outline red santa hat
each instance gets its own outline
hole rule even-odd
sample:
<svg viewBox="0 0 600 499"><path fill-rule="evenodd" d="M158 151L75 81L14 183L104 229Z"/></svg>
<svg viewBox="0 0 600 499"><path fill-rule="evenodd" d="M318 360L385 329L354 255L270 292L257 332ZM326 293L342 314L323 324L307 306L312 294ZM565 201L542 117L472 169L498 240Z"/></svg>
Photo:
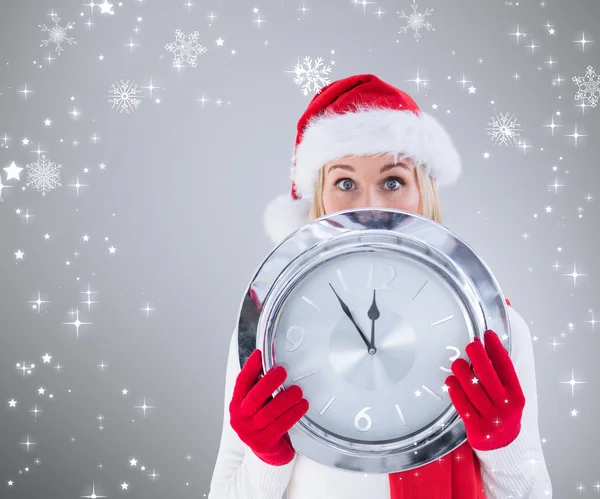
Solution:
<svg viewBox="0 0 600 499"><path fill-rule="evenodd" d="M298 122L291 174L291 192L277 197L269 203L264 214L265 229L272 240L277 243L307 223L315 185L319 171L326 162L346 156L357 156L387 153L409 158L417 165L423 165L439 186L453 184L460 175L461 166L459 156L447 132L435 118L422 112L412 98L404 92L371 74L361 74L334 81L321 89L313 98Z"/></svg>

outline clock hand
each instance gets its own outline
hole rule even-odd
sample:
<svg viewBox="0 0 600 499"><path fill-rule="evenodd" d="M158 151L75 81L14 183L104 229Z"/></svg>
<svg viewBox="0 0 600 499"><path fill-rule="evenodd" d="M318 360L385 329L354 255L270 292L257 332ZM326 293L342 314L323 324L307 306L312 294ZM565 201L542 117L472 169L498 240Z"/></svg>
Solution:
<svg viewBox="0 0 600 499"><path fill-rule="evenodd" d="M358 331L361 337L365 343L370 353L375 353L373 348L359 326L354 319L350 310L337 293L331 284L332 283L328 283L339 301L343 311L351 321Z"/></svg>
<svg viewBox="0 0 600 499"><path fill-rule="evenodd" d="M368 318L372 321L371 330L371 340L370 342L372 347L375 348L375 321L380 317L380 313L376 303L375 289L373 292L373 301L371 306L368 311Z"/></svg>

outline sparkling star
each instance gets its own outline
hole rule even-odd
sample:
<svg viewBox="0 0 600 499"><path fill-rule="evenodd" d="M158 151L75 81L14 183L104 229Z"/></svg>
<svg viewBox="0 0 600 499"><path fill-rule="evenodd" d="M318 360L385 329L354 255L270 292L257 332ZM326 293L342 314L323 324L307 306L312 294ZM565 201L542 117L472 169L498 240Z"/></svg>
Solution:
<svg viewBox="0 0 600 499"><path fill-rule="evenodd" d="M152 80L151 78L150 85L145 87L139 87L141 88L148 89L150 92L150 96L153 97L153 90L156 89L160 89L163 87L154 86Z"/></svg>
<svg viewBox="0 0 600 499"><path fill-rule="evenodd" d="M520 32L519 27L519 25L517 25L517 29L516 32L512 33L509 33L509 35L516 36L517 40L517 44L518 44L521 36L525 37L528 34Z"/></svg>
<svg viewBox="0 0 600 499"><path fill-rule="evenodd" d="M562 187L566 185L562 184L559 184L557 179L555 177L555 183L553 184L548 185L548 187L553 187L555 190L555 194L559 193L558 192L558 187Z"/></svg>
<svg viewBox="0 0 600 499"><path fill-rule="evenodd" d="M101 10L101 14L108 14L113 15L116 13L112 10L113 6L114 5L107 2L109 1L105 0L102 4L98 4Z"/></svg>
<svg viewBox="0 0 600 499"><path fill-rule="evenodd" d="M30 413L31 411L34 415L34 419L36 419L39 413L43 412L42 410L37 408L37 405L34 405L34 408L29 410Z"/></svg>
<svg viewBox="0 0 600 499"><path fill-rule="evenodd" d="M50 301L46 301L42 300L40 295L40 291L38 289L38 292L37 299L33 301L28 301L28 303L33 303L33 309L38 311L38 314L41 310L41 305L45 303L50 303Z"/></svg>
<svg viewBox="0 0 600 499"><path fill-rule="evenodd" d="M79 178L77 175L77 179L75 184L70 184L69 187L75 187L77 195L79 195L79 189L82 187L87 187L87 185L79 183Z"/></svg>
<svg viewBox="0 0 600 499"><path fill-rule="evenodd" d="M577 277L581 276L585 276L588 274L581 274L577 272L576 268L576 264L574 264L573 272L569 274L563 274L563 275L572 277L573 279L573 283L575 288L576 286Z"/></svg>
<svg viewBox="0 0 600 499"><path fill-rule="evenodd" d="M88 283L88 287L86 291L80 292L82 294L86 294L87 296L87 300L82 302L80 302L88 305L88 312L91 308L91 304L94 304L99 303L90 299L92 294L97 294L97 292L91 291Z"/></svg>
<svg viewBox="0 0 600 499"><path fill-rule="evenodd" d="M587 382L577 381L574 378L574 370L572 370L572 375L571 380L567 381L560 382L558 383L565 384L570 384L571 386L572 394L572 398L574 395L574 386L577 384L582 384Z"/></svg>
<svg viewBox="0 0 600 499"><path fill-rule="evenodd" d="M540 46L535 45L532 39L531 45L527 46L529 48L532 50L532 54L534 52L535 48L539 48Z"/></svg>
<svg viewBox="0 0 600 499"><path fill-rule="evenodd" d="M522 148L525 155L527 149L532 147L534 146L527 145L527 144L526 140L522 140L524 141L520 141L518 147Z"/></svg>
<svg viewBox="0 0 600 499"><path fill-rule="evenodd" d="M96 499L105 498L108 496L97 495L95 491L95 484L93 484L92 489L92 494L87 496L80 496L81 498L88 499Z"/></svg>
<svg viewBox="0 0 600 499"><path fill-rule="evenodd" d="M155 408L155 406L148 406L146 403L145 396L144 399L143 405L139 406L133 406L136 408L143 408L144 418L146 414L146 410L150 408Z"/></svg>
<svg viewBox="0 0 600 499"><path fill-rule="evenodd" d="M63 322L63 324L69 325L73 325L76 329L77 339L79 332L79 328L83 325L89 325L94 323L89 323L80 321L79 316L79 311L77 308L75 313L76 317L75 321L71 322Z"/></svg>
<svg viewBox="0 0 600 499"><path fill-rule="evenodd" d="M596 321L594 317L594 312L592 311L589 312L592 314L592 319L589 321L584 321L591 324L592 326L593 331L595 327L595 323L596 323L600 322L600 321Z"/></svg>
<svg viewBox="0 0 600 499"><path fill-rule="evenodd" d="M404 81L416 83L417 87L417 93L419 93L421 83L425 88L430 80L422 79L421 80L420 75L419 68L417 68L417 75L415 79L411 80L406 80Z"/></svg>
<svg viewBox="0 0 600 499"><path fill-rule="evenodd" d="M547 125L543 125L550 128L552 136L554 135L554 130L555 128L563 126L564 125L559 125L554 123L554 116L552 116L551 124Z"/></svg>
<svg viewBox="0 0 600 499"><path fill-rule="evenodd" d="M148 318L150 310L151 311L154 311L155 309L150 307L148 301L146 306L147 307L145 307L139 310L142 310L146 312Z"/></svg>
<svg viewBox="0 0 600 499"><path fill-rule="evenodd" d="M260 27L262 23L266 22L266 20L262 19L261 18L259 13L257 16L257 18L252 22L255 22L259 28L261 28Z"/></svg>
<svg viewBox="0 0 600 499"><path fill-rule="evenodd" d="M575 141L575 146L577 146L579 137L587 137L587 135L583 134L579 134L577 130L577 126L575 126L575 130L573 134L565 135L568 137L573 137Z"/></svg>
<svg viewBox="0 0 600 499"><path fill-rule="evenodd" d="M562 345L561 343L557 343L555 337L553 338L553 342L549 344L552 345L554 347L554 351L556 351L556 346L558 345Z"/></svg>
<svg viewBox="0 0 600 499"><path fill-rule="evenodd" d="M458 80L459 83L462 83L463 90L465 88L465 84L468 83L472 82L470 81L465 79L464 73L462 79L463 80Z"/></svg>
<svg viewBox="0 0 600 499"><path fill-rule="evenodd" d="M9 166L4 168L4 170L7 174L7 179L5 180L9 180L14 179L18 181L20 180L20 173L23 169L22 167L18 167L14 161L13 160Z"/></svg>
<svg viewBox="0 0 600 499"><path fill-rule="evenodd" d="M32 442L29 435L27 435L27 440L24 442L19 443L26 446L27 452L29 452L31 444L32 445L36 445L35 442Z"/></svg>
<svg viewBox="0 0 600 499"><path fill-rule="evenodd" d="M582 51L585 51L585 44L587 43L591 43L594 41L592 40L587 40L585 39L585 35L583 32L582 37L582 39L580 40L575 40L572 42L576 43L580 43L582 46Z"/></svg>
<svg viewBox="0 0 600 499"><path fill-rule="evenodd" d="M23 93L26 100L28 93L33 93L33 91L27 89L26 85L25 83L24 89L19 91L19 93Z"/></svg>

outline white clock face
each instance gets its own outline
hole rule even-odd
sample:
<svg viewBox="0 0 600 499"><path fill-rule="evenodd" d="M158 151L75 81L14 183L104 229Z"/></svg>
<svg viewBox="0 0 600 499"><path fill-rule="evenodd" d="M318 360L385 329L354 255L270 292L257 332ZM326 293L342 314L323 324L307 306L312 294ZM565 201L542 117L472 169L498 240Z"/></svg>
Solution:
<svg viewBox="0 0 600 499"><path fill-rule="evenodd" d="M296 384L300 386L310 406L306 417L326 431L344 439L365 442L379 442L406 437L423 429L447 410L451 403L445 384L452 361L459 357L467 358L463 350L473 336L471 323L467 318L466 311L449 284L438 274L425 265L398 254L379 252L354 252L336 258L314 270L296 286L285 300L275 328L274 347L275 363L284 366L289 374L284 387Z"/></svg>

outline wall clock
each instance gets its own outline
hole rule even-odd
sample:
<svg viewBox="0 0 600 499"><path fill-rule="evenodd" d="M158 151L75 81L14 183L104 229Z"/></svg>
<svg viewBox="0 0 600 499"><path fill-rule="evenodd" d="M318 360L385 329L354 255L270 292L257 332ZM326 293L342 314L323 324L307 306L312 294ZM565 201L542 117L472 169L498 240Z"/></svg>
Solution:
<svg viewBox="0 0 600 499"><path fill-rule="evenodd" d="M467 358L464 347L487 329L495 330L510 354L510 326L504 296L490 269L471 247L444 226L424 217L399 210L377 209L344 210L308 223L277 246L260 265L249 285L241 305L238 327L239 359L242 366L256 347L263 351L263 371L282 364L289 375L280 390L298 383L310 405L309 411L289 432L295 451L327 466L365 473L392 473L422 466L451 452L466 440L464 425L453 407L444 382L455 358Z"/></svg>

